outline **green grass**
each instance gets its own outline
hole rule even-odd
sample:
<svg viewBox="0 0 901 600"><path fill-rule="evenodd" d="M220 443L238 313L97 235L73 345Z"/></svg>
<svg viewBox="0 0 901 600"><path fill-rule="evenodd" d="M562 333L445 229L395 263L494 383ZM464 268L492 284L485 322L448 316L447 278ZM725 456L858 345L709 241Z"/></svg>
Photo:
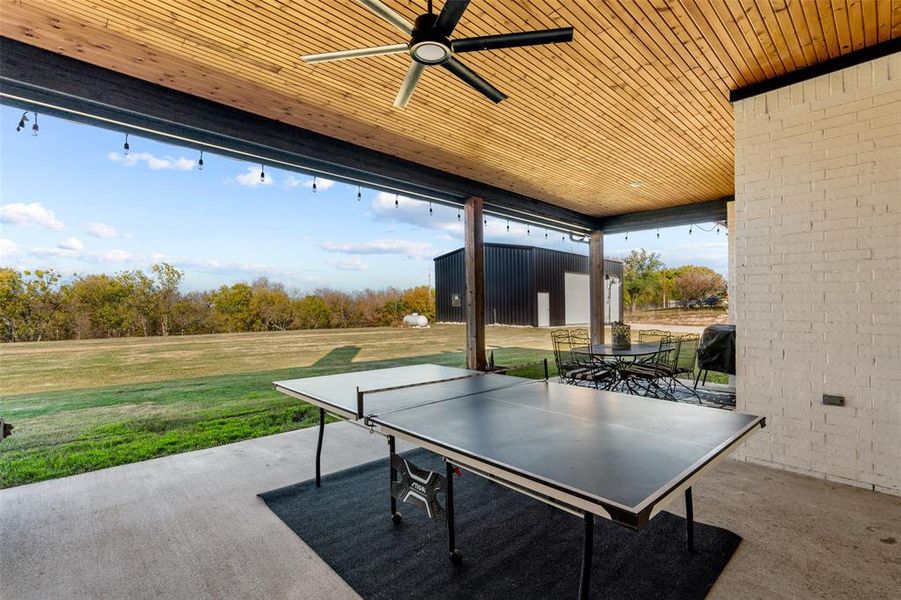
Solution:
<svg viewBox="0 0 901 600"><path fill-rule="evenodd" d="M429 362L451 366L463 366L463 354L456 352L351 363L357 353L351 348L339 346L309 366L229 375L217 375L178 380L10 395L2 397L2 417L16 425L13 435L0 443L0 487L10 487L278 433L311 426L318 422L318 412L314 407L274 391L270 383L276 380ZM498 365L514 365L532 361L551 356L547 351L522 348L506 348L494 351ZM542 368L534 367L525 374L535 377L542 376Z"/></svg>

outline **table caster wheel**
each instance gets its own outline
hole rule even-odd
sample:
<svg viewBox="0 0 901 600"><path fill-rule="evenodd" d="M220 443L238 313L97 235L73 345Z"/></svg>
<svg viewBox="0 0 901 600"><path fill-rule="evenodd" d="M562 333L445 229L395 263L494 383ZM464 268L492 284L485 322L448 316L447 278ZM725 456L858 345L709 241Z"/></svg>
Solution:
<svg viewBox="0 0 901 600"><path fill-rule="evenodd" d="M397 512L393 514L391 518L394 524L398 524L402 521L402 517L400 513Z"/></svg>
<svg viewBox="0 0 901 600"><path fill-rule="evenodd" d="M453 550L449 555L451 562L455 564L460 564L462 561L462 554L457 550Z"/></svg>

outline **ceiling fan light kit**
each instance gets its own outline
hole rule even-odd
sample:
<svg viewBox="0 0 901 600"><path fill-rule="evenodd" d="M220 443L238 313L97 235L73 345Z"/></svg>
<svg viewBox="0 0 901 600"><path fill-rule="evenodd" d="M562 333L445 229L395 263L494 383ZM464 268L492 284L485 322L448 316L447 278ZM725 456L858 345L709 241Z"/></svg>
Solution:
<svg viewBox="0 0 901 600"><path fill-rule="evenodd" d="M441 66L492 101L498 103L507 98L505 94L460 61L454 54L556 43L571 42L573 37L573 27L568 27L528 32L501 34L451 40L451 36L471 0L447 0L437 16L432 10L432 1L428 0L428 12L421 15L412 23L379 0L357 0L374 14L391 24L410 37L409 43L339 51L303 56L304 61L311 64L408 52L412 60L408 71L394 102L395 107L402 108L407 105L426 66Z"/></svg>

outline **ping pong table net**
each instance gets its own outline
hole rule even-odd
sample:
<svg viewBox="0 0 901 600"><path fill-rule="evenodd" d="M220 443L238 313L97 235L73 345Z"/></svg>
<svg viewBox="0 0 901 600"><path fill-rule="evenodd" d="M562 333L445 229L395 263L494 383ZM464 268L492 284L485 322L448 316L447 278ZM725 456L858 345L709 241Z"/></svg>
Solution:
<svg viewBox="0 0 901 600"><path fill-rule="evenodd" d="M429 390L438 386L453 387L445 385L468 380L478 379L491 380L491 384L464 391L460 393L451 393L449 389L447 394L441 394L434 398L416 403L412 403L378 413L383 415L417 406L424 406L513 387L546 382L549 380L548 363L547 359L506 367L499 367L486 371L472 371L464 375L433 380L372 389L357 388L357 419L366 419L375 415L366 413L366 400L381 394L388 395L402 393L409 393L416 389Z"/></svg>

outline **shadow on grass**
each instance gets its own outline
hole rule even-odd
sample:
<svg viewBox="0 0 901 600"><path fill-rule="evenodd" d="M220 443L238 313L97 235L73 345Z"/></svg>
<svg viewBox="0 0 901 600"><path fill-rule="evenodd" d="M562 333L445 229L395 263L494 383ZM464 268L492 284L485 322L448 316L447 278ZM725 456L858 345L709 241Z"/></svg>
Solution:
<svg viewBox="0 0 901 600"><path fill-rule="evenodd" d="M332 349L315 362L313 366L318 367L335 367L349 365L361 350L361 348L356 346L345 346Z"/></svg>

